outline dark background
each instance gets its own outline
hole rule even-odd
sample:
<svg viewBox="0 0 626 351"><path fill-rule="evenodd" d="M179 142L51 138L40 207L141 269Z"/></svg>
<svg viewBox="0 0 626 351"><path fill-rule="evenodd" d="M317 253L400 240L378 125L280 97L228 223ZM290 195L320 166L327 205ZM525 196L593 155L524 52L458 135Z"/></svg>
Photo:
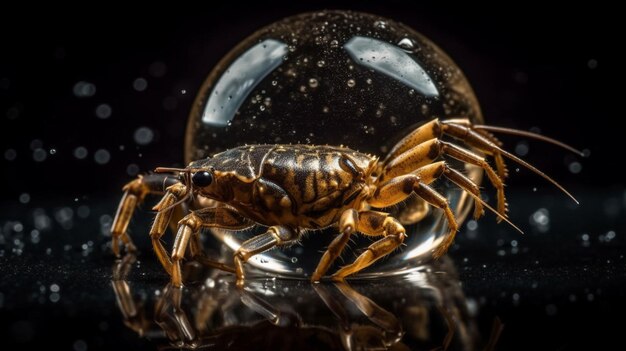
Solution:
<svg viewBox="0 0 626 351"><path fill-rule="evenodd" d="M553 9L520 3L499 7L479 8L472 4L457 5L426 2L409 5L394 0L378 3L325 3L302 5L291 8L246 4L232 8L218 6L203 8L181 6L135 10L101 6L79 9L75 16L63 11L47 14L7 10L2 25L2 58L0 62L0 109L3 113L0 135L0 150L14 149L18 157L11 163L2 158L2 184L11 184L2 194L11 199L24 192L75 197L87 193L107 193L118 189L128 164L137 164L141 171L151 170L157 165L171 165L183 162L182 145L186 118L197 89L218 60L240 41L260 27L292 14L323 8L346 8L379 14L403 22L424 34L444 49L466 73L480 101L487 121L497 125L529 129L536 126L546 134L591 151L592 158L584 160L582 172L573 178L566 167L572 156L551 147L532 143L527 158L566 184L576 183L592 186L621 184L623 176L614 168L622 148L618 142L623 132L614 126L620 115L618 108L621 99L619 58L610 51L621 43L611 9L598 6L572 6ZM152 143L141 147L134 142L133 133L144 125L157 133ZM77 98L72 89L80 80L94 84L97 92L91 97ZM40 163L33 162L33 139L45 150L55 149L56 153ZM92 158L98 149L106 149L112 156L105 166L95 164ZM99 119L94 111L101 104L108 104L113 112L108 119ZM85 146L89 153L86 159L77 161L72 152L78 146ZM147 80L147 88L140 93L132 88L137 77Z"/></svg>
<svg viewBox="0 0 626 351"><path fill-rule="evenodd" d="M623 75L616 50L621 44L618 11L596 3L549 8L522 2L480 7L469 2L457 6L449 3L384 1L376 3L319 2L291 7L237 3L234 7L173 4L161 8L154 4L141 10L94 4L75 9L4 9L0 28L0 198L2 223L36 207L75 203L92 205L117 196L120 186L134 174L162 166L182 165L185 121L199 85L221 57L259 27L300 12L329 8L358 10L378 14L404 23L432 39L461 66L474 88L488 123L523 129L540 128L543 133L590 151L590 157L581 159L548 145L530 142L527 158L584 199L580 212L562 212L562 226L575 233L616 231L621 246L610 247L612 264L604 261L605 250L587 253L583 264L561 269L562 261L550 259L551 249L562 245L555 237L534 240L545 243L545 270L531 276L510 256L492 272L459 270L468 294L487 299L480 324L488 327L493 316L504 317L509 324L502 349L525 347L560 350L575 349L583 341L593 346L619 340L607 318L622 317L625 277L623 255L624 175L618 170L624 158L623 130L616 125L623 116ZM98 304L67 316L62 310L18 305L12 310L0 304L0 325L15 332L15 319L40 319L52 326L49 330L39 325L28 340L38 342L37 335L52 336L56 320L89 336L85 314L102 311ZM510 179L510 188L527 195L527 211L535 210L531 188L538 187L537 201L555 198L551 203L569 206L551 186L525 170ZM37 269L54 274L54 268L37 266L37 257L30 257L24 266L11 266L11 260L3 258L2 299L9 301L13 283L19 292L20 279L36 279ZM560 307L579 272L583 284L575 287L579 301L594 295L593 301ZM155 135L148 145L138 145L133 138L136 130L147 126ZM94 96L78 98L73 89L82 80L96 86ZM527 280L504 279L499 286L486 283L510 269ZM531 295L521 307L511 303L510 293L516 289ZM95 109L103 103L111 106L110 118L97 118ZM93 157L100 148L111 154L107 164L98 164ZM108 328L109 335L132 334L120 325ZM138 92L133 86L137 78L146 79L147 89ZM85 146L89 155L79 160L74 155L75 148ZM582 163L582 172L573 175L569 166L574 161ZM540 281L541 293L530 294L532 281ZM62 346L71 350L75 336L66 336ZM105 276L109 271L92 265L87 268ZM45 151L45 161L34 161L38 149ZM503 137L512 150L519 139ZM26 275L13 274L24 267L31 269ZM555 317L550 306L555 302L559 308ZM8 344L22 340L13 333ZM114 212L111 200L103 211ZM485 255L495 262L494 249ZM29 201L19 201L22 194L28 194ZM576 249L565 250L568 254L578 255ZM528 212L519 216L524 222Z"/></svg>

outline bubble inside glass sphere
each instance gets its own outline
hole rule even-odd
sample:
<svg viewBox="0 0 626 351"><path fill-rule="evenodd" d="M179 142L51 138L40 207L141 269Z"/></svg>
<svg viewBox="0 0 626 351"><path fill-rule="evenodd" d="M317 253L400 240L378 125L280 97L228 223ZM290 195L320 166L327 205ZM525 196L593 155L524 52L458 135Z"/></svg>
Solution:
<svg viewBox="0 0 626 351"><path fill-rule="evenodd" d="M237 146L260 144L305 144L343 146L383 158L396 142L422 124L435 118L467 117L474 123L483 123L480 109L471 87L458 66L437 46L414 30L392 20L355 12L325 11L290 17L263 28L244 40L221 60L202 85L192 109L187 130L185 150L186 162L198 160ZM432 258L432 251L447 231L447 224L440 210L431 208L414 195L401 204L380 210L397 217L408 231L403 246L360 273L362 277L406 271ZM298 244L271 250L252 257L248 264L275 275L306 277L311 275L328 245L338 234L336 226L324 229L307 231ZM447 198L460 223L470 209L471 201L462 191L442 179L432 185ZM267 228L257 226L245 231L212 230L213 234L234 251L247 239L264 232ZM331 274L341 265L350 263L376 239L355 234L342 256L327 273ZM449 164L479 183L481 175L479 170L454 160L447 160Z"/></svg>

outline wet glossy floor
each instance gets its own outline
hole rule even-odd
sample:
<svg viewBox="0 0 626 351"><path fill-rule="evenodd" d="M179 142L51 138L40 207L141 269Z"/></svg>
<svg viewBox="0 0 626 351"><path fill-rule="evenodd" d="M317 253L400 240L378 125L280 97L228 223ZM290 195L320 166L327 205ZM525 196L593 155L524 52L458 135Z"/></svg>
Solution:
<svg viewBox="0 0 626 351"><path fill-rule="evenodd" d="M347 284L324 283L312 285L304 281L287 281L264 277L249 280L244 290L234 288L232 277L187 264L188 287L182 290L167 288L167 276L161 271L141 231L152 216L145 212L131 225L143 254L117 261L109 254L107 230L117 198L67 201L23 205L5 204L0 222L0 333L3 345L28 349L45 345L64 350L133 349L155 349L162 346L183 347L203 347L210 350L341 350L348 349L435 350L481 350L494 345L497 350L526 349L569 350L591 347L596 348L620 339L610 318L620 319L625 311L626 282L624 194L612 192L578 194L583 205L574 207L561 197L543 197L538 194L511 193L515 206L511 217L527 231L523 236L489 218L465 225L449 257L408 275L372 281L351 281Z"/></svg>

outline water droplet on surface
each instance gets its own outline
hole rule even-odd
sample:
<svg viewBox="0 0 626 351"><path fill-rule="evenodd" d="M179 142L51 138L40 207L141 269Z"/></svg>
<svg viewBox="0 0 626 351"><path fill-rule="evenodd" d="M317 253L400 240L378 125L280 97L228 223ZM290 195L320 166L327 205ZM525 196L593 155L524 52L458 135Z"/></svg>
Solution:
<svg viewBox="0 0 626 351"><path fill-rule="evenodd" d="M135 131L133 136L136 143L140 145L147 145L151 142L152 142L154 136L154 132L149 128L144 126L139 128Z"/></svg>
<svg viewBox="0 0 626 351"><path fill-rule="evenodd" d="M574 174L577 174L581 172L582 168L582 166L580 162L574 161L575 162L571 162L568 166L569 171Z"/></svg>
<svg viewBox="0 0 626 351"><path fill-rule="evenodd" d="M19 199L20 203L25 204L29 203L31 198L30 199L30 195L27 193L22 193L19 197Z"/></svg>
<svg viewBox="0 0 626 351"><path fill-rule="evenodd" d="M321 68L322 67L324 67L326 63L325 62L324 60L321 60L317 62L317 66Z"/></svg>
<svg viewBox="0 0 626 351"><path fill-rule="evenodd" d="M43 143L42 141L38 139L35 139L30 142L30 146L31 150L36 150L34 149L42 148L43 147Z"/></svg>
<svg viewBox="0 0 626 351"><path fill-rule="evenodd" d="M376 21L374 24L375 27L379 29L386 29L387 27L387 23L384 21Z"/></svg>
<svg viewBox="0 0 626 351"><path fill-rule="evenodd" d="M96 107L95 113L98 118L102 119L106 119L110 117L112 113L112 109L110 105L106 104L101 104Z"/></svg>
<svg viewBox="0 0 626 351"><path fill-rule="evenodd" d="M82 205L77 208L77 214L79 218L86 218L89 216L90 212L90 208L86 205Z"/></svg>
<svg viewBox="0 0 626 351"><path fill-rule="evenodd" d="M540 208L532 214L530 224L536 228L541 232L547 232L549 228L550 220L549 215L549 211L544 208Z"/></svg>
<svg viewBox="0 0 626 351"><path fill-rule="evenodd" d="M140 78L135 79L133 82L133 89L139 92L145 91L147 88L148 84L146 79L140 77Z"/></svg>
<svg viewBox="0 0 626 351"><path fill-rule="evenodd" d="M415 46L412 40L408 38L404 38L400 40L397 45L404 50L408 52L412 52L415 48Z"/></svg>
<svg viewBox="0 0 626 351"><path fill-rule="evenodd" d="M159 61L155 61L149 66L148 71L151 76L158 78L162 77L166 74L167 70L167 66L163 62Z"/></svg>
<svg viewBox="0 0 626 351"><path fill-rule="evenodd" d="M52 303L57 303L60 299L60 294L58 293L54 293L50 294L49 298Z"/></svg>
<svg viewBox="0 0 626 351"><path fill-rule="evenodd" d="M87 149L85 147L81 146L80 146L76 148L75 148L73 152L74 157L78 159L83 159L87 157L88 153Z"/></svg>
<svg viewBox="0 0 626 351"><path fill-rule="evenodd" d="M139 172L139 166L135 164L129 164L126 169L127 174L130 176L134 176L138 174Z"/></svg>
<svg viewBox="0 0 626 351"><path fill-rule="evenodd" d="M4 151L4 156L7 161L13 161L15 160L17 156L17 152L13 149L8 149Z"/></svg>
<svg viewBox="0 0 626 351"><path fill-rule="evenodd" d="M86 351L88 350L87 343L83 340L79 340L81 339L77 340L73 343L73 347L74 351Z"/></svg>
<svg viewBox="0 0 626 351"><path fill-rule="evenodd" d="M524 156L528 154L529 150L528 144L527 143L522 141L522 142L517 143L517 144L515 147L515 153L520 156Z"/></svg>
<svg viewBox="0 0 626 351"><path fill-rule="evenodd" d="M108 151L104 149L98 149L94 154L94 159L96 163L102 165L107 164L110 160L111 157L109 151Z"/></svg>
<svg viewBox="0 0 626 351"><path fill-rule="evenodd" d="M467 222L467 228L472 231L475 231L478 227L478 222L475 220L471 220Z"/></svg>
<svg viewBox="0 0 626 351"><path fill-rule="evenodd" d="M318 80L314 78L310 78L312 79L309 79L309 86L312 88L317 88L318 86Z"/></svg>
<svg viewBox="0 0 626 351"><path fill-rule="evenodd" d="M330 43L331 48L337 48L339 45L338 41L336 40L332 40Z"/></svg>
<svg viewBox="0 0 626 351"><path fill-rule="evenodd" d="M33 151L33 160L37 162L43 162L47 157L47 153L44 149L40 148L38 148Z"/></svg>
<svg viewBox="0 0 626 351"><path fill-rule="evenodd" d="M557 307L553 304L548 304L545 309L548 316L555 316L557 313Z"/></svg>
<svg viewBox="0 0 626 351"><path fill-rule="evenodd" d="M347 81L347 85L350 87L354 87L356 84L355 80L354 79L350 79Z"/></svg>
<svg viewBox="0 0 626 351"><path fill-rule="evenodd" d="M96 87L94 84L84 81L80 81L75 84L73 88L73 92L76 97L83 98L90 97L96 94Z"/></svg>

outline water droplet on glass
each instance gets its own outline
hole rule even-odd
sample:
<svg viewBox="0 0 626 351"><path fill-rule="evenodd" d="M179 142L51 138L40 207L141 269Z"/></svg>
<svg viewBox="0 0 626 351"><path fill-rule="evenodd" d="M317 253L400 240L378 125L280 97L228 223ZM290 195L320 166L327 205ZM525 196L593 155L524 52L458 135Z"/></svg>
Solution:
<svg viewBox="0 0 626 351"><path fill-rule="evenodd" d="M317 62L317 66L320 67L324 67L325 65L325 61L323 60L321 60Z"/></svg>
<svg viewBox="0 0 626 351"><path fill-rule="evenodd" d="M292 263L297 263L298 262L298 258L296 257L292 257L291 260Z"/></svg>
<svg viewBox="0 0 626 351"><path fill-rule="evenodd" d="M415 46L412 40L408 38L404 38L400 40L397 45L404 50L408 52L412 52L414 50Z"/></svg>
<svg viewBox="0 0 626 351"><path fill-rule="evenodd" d="M309 79L309 86L312 88L316 88L318 85L318 80L314 78L310 78L312 79Z"/></svg>
<svg viewBox="0 0 626 351"><path fill-rule="evenodd" d="M332 40L330 43L331 48L337 48L339 45L338 41L336 40Z"/></svg>
<svg viewBox="0 0 626 351"><path fill-rule="evenodd" d="M355 80L354 79L350 79L347 81L347 85L350 87L354 87L356 84Z"/></svg>

